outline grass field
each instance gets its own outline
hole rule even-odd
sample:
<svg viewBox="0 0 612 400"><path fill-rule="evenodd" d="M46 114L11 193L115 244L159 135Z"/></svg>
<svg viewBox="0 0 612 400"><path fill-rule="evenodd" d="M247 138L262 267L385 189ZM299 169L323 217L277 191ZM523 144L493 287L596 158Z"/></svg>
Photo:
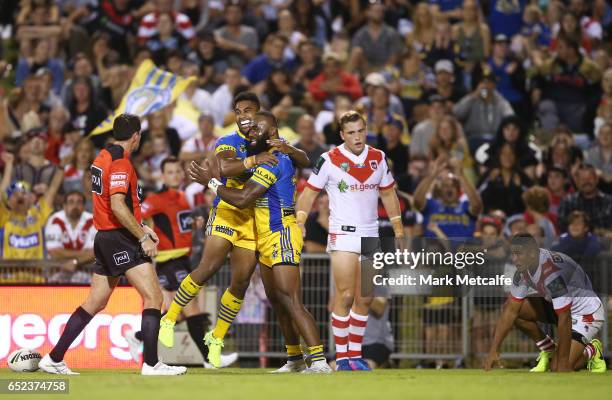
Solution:
<svg viewBox="0 0 612 400"><path fill-rule="evenodd" d="M23 399L50 399L157 400L201 399L214 400L247 399L251 400L292 399L366 399L375 400L398 399L471 399L519 399L538 398L555 399L608 398L612 392L612 372L598 375L585 372L558 374L554 373L532 374L525 370L498 370L488 373L478 370L425 370L405 369L381 370L370 373L337 373L330 375L272 375L261 369L228 369L216 371L195 368L189 370L188 375L176 377L141 377L136 370L84 370L80 376L70 377L70 395L0 395L0 399L8 398ZM39 373L15 373L4 368L0 373L0 379L47 379L60 377Z"/></svg>

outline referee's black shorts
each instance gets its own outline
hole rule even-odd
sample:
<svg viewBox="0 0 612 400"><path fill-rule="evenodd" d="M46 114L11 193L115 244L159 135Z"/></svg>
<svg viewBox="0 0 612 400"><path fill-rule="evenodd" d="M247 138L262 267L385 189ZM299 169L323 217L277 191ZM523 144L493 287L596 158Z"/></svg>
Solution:
<svg viewBox="0 0 612 400"><path fill-rule="evenodd" d="M107 276L121 276L129 269L142 264L152 262L151 258L145 255L139 242L127 229L116 229L112 230L98 231L94 239L94 253L95 257L94 272L97 274Z"/></svg>

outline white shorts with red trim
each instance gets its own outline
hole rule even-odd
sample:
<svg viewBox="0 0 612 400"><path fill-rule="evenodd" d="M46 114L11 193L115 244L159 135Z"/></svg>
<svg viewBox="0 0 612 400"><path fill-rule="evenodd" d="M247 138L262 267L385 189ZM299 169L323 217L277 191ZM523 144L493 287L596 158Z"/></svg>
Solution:
<svg viewBox="0 0 612 400"><path fill-rule="evenodd" d="M328 238L327 247L326 251L329 253L333 251L343 251L356 253L361 255L361 236L354 235L344 234L329 233Z"/></svg>
<svg viewBox="0 0 612 400"><path fill-rule="evenodd" d="M572 323L572 331L579 333L583 336L587 343L594 339L602 328L605 320L604 310L601 305L596 311L591 314L585 315L571 315Z"/></svg>

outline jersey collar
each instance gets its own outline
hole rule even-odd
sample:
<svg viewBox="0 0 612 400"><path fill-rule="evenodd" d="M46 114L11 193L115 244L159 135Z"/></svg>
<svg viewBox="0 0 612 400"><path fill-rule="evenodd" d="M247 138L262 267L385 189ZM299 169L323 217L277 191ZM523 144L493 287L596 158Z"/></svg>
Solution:
<svg viewBox="0 0 612 400"><path fill-rule="evenodd" d="M339 149L342 153L344 155L355 164L363 164L367 158L369 150L369 146L367 144L365 147L363 152L358 156L346 149L345 145L344 143L337 147L339 148Z"/></svg>

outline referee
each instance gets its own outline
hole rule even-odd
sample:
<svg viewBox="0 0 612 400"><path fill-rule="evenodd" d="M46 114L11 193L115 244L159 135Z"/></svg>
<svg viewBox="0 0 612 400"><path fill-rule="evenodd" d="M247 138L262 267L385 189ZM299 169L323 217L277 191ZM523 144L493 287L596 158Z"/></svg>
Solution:
<svg viewBox="0 0 612 400"><path fill-rule="evenodd" d="M144 345L144 360L141 375L178 375L186 373L186 368L169 366L158 360L157 347L162 296L151 258L157 254L157 237L153 230L141 223L141 215L138 183L136 173L129 159L130 154L138 148L141 136L140 117L129 114L121 114L115 119L112 134L115 141L100 152L91 166L94 225L98 231L94 240L95 268L88 297L82 305L71 315L57 344L40 362L39 367L45 372L68 375L77 374L69 369L63 360L66 352L71 344L83 330L96 313L104 309L121 276L125 275L142 297L144 305L141 327Z"/></svg>

